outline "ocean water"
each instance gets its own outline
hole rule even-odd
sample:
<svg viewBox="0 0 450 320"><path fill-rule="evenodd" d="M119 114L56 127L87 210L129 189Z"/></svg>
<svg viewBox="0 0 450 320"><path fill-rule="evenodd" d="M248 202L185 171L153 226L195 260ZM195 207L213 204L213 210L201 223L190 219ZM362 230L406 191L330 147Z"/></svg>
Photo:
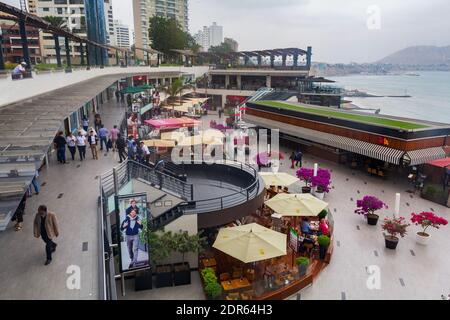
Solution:
<svg viewBox="0 0 450 320"><path fill-rule="evenodd" d="M381 114L433 121L450 124L450 72L414 72L421 76L393 75L382 76L364 75L360 75L337 77L330 77L337 82L336 85L343 87L349 90L358 89L372 94L385 96L390 95L411 95L411 98L390 98L386 97L380 98L347 98L356 105L362 108L381 109Z"/></svg>

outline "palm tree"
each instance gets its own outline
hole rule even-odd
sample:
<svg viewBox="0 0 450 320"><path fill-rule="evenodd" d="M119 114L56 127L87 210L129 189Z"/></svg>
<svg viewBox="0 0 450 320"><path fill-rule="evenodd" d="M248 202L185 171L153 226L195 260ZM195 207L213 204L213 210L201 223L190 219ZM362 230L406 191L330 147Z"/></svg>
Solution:
<svg viewBox="0 0 450 320"><path fill-rule="evenodd" d="M171 82L173 83L168 86L164 87L160 90L167 94L168 98L175 98L179 95L180 100L179 101L181 106L182 102L182 95L183 91L194 88L192 84L186 84L183 77L181 77ZM173 108L173 113L175 110L175 99L172 99L173 103L171 104Z"/></svg>
<svg viewBox="0 0 450 320"><path fill-rule="evenodd" d="M52 16L47 16L42 18L49 23L54 27L58 28L62 28L66 27L66 21L67 20L62 17ZM53 32L53 36L55 44L55 50L56 54L57 64L58 67L62 67L60 49L59 40L59 36Z"/></svg>

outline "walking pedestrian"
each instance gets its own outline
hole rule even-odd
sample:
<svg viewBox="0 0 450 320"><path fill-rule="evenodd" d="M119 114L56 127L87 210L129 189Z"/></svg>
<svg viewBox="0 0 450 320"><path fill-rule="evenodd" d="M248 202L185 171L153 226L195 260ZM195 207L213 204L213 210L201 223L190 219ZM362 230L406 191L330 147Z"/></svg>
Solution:
<svg viewBox="0 0 450 320"><path fill-rule="evenodd" d="M117 125L115 125L110 131L110 136L112 143L112 147L114 153L117 149L117 143L118 137L120 133L120 132Z"/></svg>
<svg viewBox="0 0 450 320"><path fill-rule="evenodd" d="M62 164L66 164L66 158L65 154L66 150L66 145L67 143L65 137L64 139L64 135L63 131L59 131L58 135L55 138L53 142L54 144L54 146L57 151L57 160Z"/></svg>
<svg viewBox="0 0 450 320"><path fill-rule="evenodd" d="M119 103L120 97L120 95L119 90L116 90L115 93L117 103Z"/></svg>
<svg viewBox="0 0 450 320"><path fill-rule="evenodd" d="M77 140L76 142L77 146L80 156L80 161L83 161L86 157L86 147L87 141L86 137L81 133L83 132L78 132L78 135L76 139Z"/></svg>
<svg viewBox="0 0 450 320"><path fill-rule="evenodd" d="M125 95L121 90L120 95L121 104L122 103L126 102L125 101Z"/></svg>
<svg viewBox="0 0 450 320"><path fill-rule="evenodd" d="M76 147L77 142L77 138L70 132L68 136L67 135L66 140L68 147L68 148L71 154L72 160L73 161L75 161Z"/></svg>
<svg viewBox="0 0 450 320"><path fill-rule="evenodd" d="M86 132L88 132L89 122L89 120L85 115L82 120L83 131L84 130Z"/></svg>
<svg viewBox="0 0 450 320"><path fill-rule="evenodd" d="M27 197L27 196L26 192L23 196L21 201L18 207L15 212L14 216L12 218L13 223L15 221L16 223L14 227L15 231L20 231L23 227L23 216L25 213L25 209Z"/></svg>
<svg viewBox="0 0 450 320"><path fill-rule="evenodd" d="M126 144L120 133L119 133L117 138L116 145L118 151L119 157L119 163L122 163L127 157L126 148Z"/></svg>
<svg viewBox="0 0 450 320"><path fill-rule="evenodd" d="M91 130L89 135L88 139L90 146L92 154L92 156L94 160L98 160L98 149L97 151L98 138L96 134L95 134L93 130Z"/></svg>
<svg viewBox="0 0 450 320"><path fill-rule="evenodd" d="M302 163L303 153L299 150L298 150L295 157L296 162L296 166L298 167L302 167Z"/></svg>
<svg viewBox="0 0 450 320"><path fill-rule="evenodd" d="M32 187L33 187L36 194L37 195L39 195L40 190L40 186L38 181L37 180L38 175L39 177L39 173L37 169L35 172L35 174L28 189L28 194L30 198L32 195Z"/></svg>
<svg viewBox="0 0 450 320"><path fill-rule="evenodd" d="M295 151L292 151L291 156L290 154L289 160L291 160L291 169L294 169L295 167L296 155Z"/></svg>
<svg viewBox="0 0 450 320"><path fill-rule="evenodd" d="M100 129L102 124L102 120L100 114L97 113L95 116L94 121L94 125L96 133L97 131L98 133Z"/></svg>
<svg viewBox="0 0 450 320"><path fill-rule="evenodd" d="M108 137L110 134L109 130L106 128L101 123L100 128L99 132L98 130L100 141L100 151L103 151L104 149L103 145L105 145L106 151L109 152L108 139Z"/></svg>
<svg viewBox="0 0 450 320"><path fill-rule="evenodd" d="M57 244L52 240L59 236L58 224L56 216L53 212L48 212L46 205L42 205L38 207L38 212L35 217L34 222L34 236L37 238L42 238L46 245L46 258L45 265L49 265L52 261L52 253L56 251Z"/></svg>
<svg viewBox="0 0 450 320"><path fill-rule="evenodd" d="M143 163L148 166L149 164L150 152L148 148L143 141L141 141L140 146L140 153L138 150L138 154L141 161L141 163Z"/></svg>
<svg viewBox="0 0 450 320"><path fill-rule="evenodd" d="M135 142L132 136L129 136L128 139L127 144L128 158L131 160L135 160L136 151L135 148Z"/></svg>
<svg viewBox="0 0 450 320"><path fill-rule="evenodd" d="M162 189L163 185L163 177L162 175L164 171L165 164L164 160L160 160L155 166L154 171L155 171L158 178L159 184L159 189Z"/></svg>

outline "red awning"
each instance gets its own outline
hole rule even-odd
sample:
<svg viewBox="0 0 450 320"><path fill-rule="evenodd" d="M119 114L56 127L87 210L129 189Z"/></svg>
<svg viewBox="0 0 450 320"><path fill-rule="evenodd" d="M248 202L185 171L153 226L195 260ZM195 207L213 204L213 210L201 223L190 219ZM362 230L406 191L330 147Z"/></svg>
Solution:
<svg viewBox="0 0 450 320"><path fill-rule="evenodd" d="M441 159L440 159L429 162L428 164L432 166L443 168L450 166L450 157L447 158Z"/></svg>
<svg viewBox="0 0 450 320"><path fill-rule="evenodd" d="M144 122L148 125L153 127L158 130L165 129L177 129L185 127L191 127L198 126L201 122L196 120L185 117L181 118L174 118L155 120L147 120Z"/></svg>

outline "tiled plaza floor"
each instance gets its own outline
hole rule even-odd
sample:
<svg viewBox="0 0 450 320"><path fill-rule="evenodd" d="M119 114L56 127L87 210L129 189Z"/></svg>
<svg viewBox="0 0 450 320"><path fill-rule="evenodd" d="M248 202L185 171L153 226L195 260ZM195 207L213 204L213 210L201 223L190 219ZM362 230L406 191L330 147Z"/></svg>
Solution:
<svg viewBox="0 0 450 320"><path fill-rule="evenodd" d="M385 250L381 226L369 227L362 217L354 214L356 200L367 194L374 195L384 200L390 207L394 207L395 193L400 192L402 196L401 214L407 217L413 212L432 210L450 220L450 209L422 199L407 192L409 186L403 181L392 179L386 181L371 177L360 171L355 171L322 159L313 158L306 154L304 158L304 165L310 167L316 162L322 167L333 170L333 190L326 197L334 216L335 224L335 248L331 263L320 275L311 287L305 289L292 299L440 299L441 294L450 294L450 227L431 231L433 237L428 247L418 246L415 241L416 227L412 226L396 251ZM0 235L0 256L0 299L96 299L98 294L97 211L98 183L96 177L115 165L118 161L112 153L107 156L102 155L99 161L93 161L88 151L86 162L81 163L77 160L65 166L57 165L53 159L49 170L44 169L39 178L41 183L45 183L39 196L33 196L27 204L24 229L16 234L11 227ZM47 204L50 210L58 215L62 234L57 241L59 245L52 264L46 268L43 264L45 259L43 242L32 237L32 222L35 211L40 204ZM127 299L203 299L199 278L194 273L192 286L154 290L139 293L133 292L132 281L127 282ZM70 290L66 288L67 268L71 265L81 266L81 290ZM123 109L113 103L102 107L101 113L106 124L110 126L122 116ZM381 288L377 290L369 290L366 284L369 277L366 267L378 266L380 270ZM282 171L294 174L287 161L283 161ZM301 183L296 183L290 191L300 192ZM381 219L393 212L385 209L381 214ZM217 116L209 116L204 119L204 125ZM89 250L83 252L82 247L87 241ZM282 150L289 155L290 150Z"/></svg>
<svg viewBox="0 0 450 320"><path fill-rule="evenodd" d="M79 162L78 153L75 161L71 161L69 151L66 156L70 164L62 165L56 162L56 152L52 156L49 169L44 168L38 177L42 187L40 194L28 199L24 219L24 227L22 231L15 232L11 223L6 231L0 233L0 254L2 258L0 262L0 299L98 299L98 230L97 199L99 195L99 182L96 177L113 167L117 162L116 155L111 152L108 156L99 153L99 161L94 161L88 148L85 162ZM47 205L49 210L57 214L60 230L60 236L56 241L58 246L51 265L44 266L45 257L44 242L33 237L33 223L34 215L41 204ZM102 106L100 110L104 124L108 127L118 123L125 111L124 107L113 102ZM69 276L66 272L70 265L80 266L81 275L81 290L69 290L65 284ZM83 243L87 243L87 251L83 251Z"/></svg>

